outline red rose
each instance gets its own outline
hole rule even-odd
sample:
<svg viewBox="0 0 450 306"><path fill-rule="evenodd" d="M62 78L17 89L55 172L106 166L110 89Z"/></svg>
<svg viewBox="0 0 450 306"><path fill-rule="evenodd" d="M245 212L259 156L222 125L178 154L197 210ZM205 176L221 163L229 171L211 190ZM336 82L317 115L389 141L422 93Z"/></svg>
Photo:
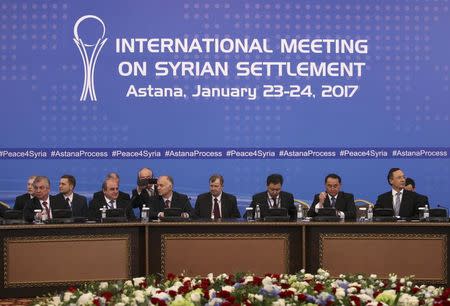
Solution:
<svg viewBox="0 0 450 306"><path fill-rule="evenodd" d="M350 298L350 300L354 302L355 306L360 306L361 304L360 298L356 297L358 296L352 295L348 297Z"/></svg>
<svg viewBox="0 0 450 306"><path fill-rule="evenodd" d="M173 290L169 290L168 294L173 298L177 295L177 292Z"/></svg>
<svg viewBox="0 0 450 306"><path fill-rule="evenodd" d="M253 281L252 283L257 286L261 286L262 284L262 278L255 276L253 277Z"/></svg>
<svg viewBox="0 0 450 306"><path fill-rule="evenodd" d="M210 286L210 282L209 279L202 279L201 282L200 287L203 289L205 289L209 287Z"/></svg>
<svg viewBox="0 0 450 306"><path fill-rule="evenodd" d="M330 306L334 305L334 302L330 300L328 300L326 304L326 306Z"/></svg>
<svg viewBox="0 0 450 306"><path fill-rule="evenodd" d="M139 286L140 288L144 289L148 287L147 280L145 280L139 284Z"/></svg>
<svg viewBox="0 0 450 306"><path fill-rule="evenodd" d="M190 291L189 288L185 286L181 286L178 290L178 293L183 295L184 294L185 294Z"/></svg>
<svg viewBox="0 0 450 306"><path fill-rule="evenodd" d="M290 288L290 285L286 283L282 283L281 286L282 289L286 289Z"/></svg>
<svg viewBox="0 0 450 306"><path fill-rule="evenodd" d="M189 280L186 281L182 284L187 287L191 287L191 281Z"/></svg>
<svg viewBox="0 0 450 306"><path fill-rule="evenodd" d="M248 300L247 299L244 303L245 306L250 306L253 304Z"/></svg>
<svg viewBox="0 0 450 306"><path fill-rule="evenodd" d="M76 292L77 290L77 288L73 286L72 286L67 289L67 290L72 293Z"/></svg>
<svg viewBox="0 0 450 306"><path fill-rule="evenodd" d="M415 294L420 291L420 288L416 287L413 287L412 289L412 293Z"/></svg>
<svg viewBox="0 0 450 306"><path fill-rule="evenodd" d="M319 283L318 283L314 286L314 290L318 292L319 294L322 290L323 292L324 287L323 284Z"/></svg>
<svg viewBox="0 0 450 306"><path fill-rule="evenodd" d="M225 306L230 306L233 304L227 301L225 301L220 305Z"/></svg>
<svg viewBox="0 0 450 306"><path fill-rule="evenodd" d="M286 291L281 291L279 294L280 298L284 298L282 299L288 298L294 295L294 292L293 292L289 290L284 290Z"/></svg>
<svg viewBox="0 0 450 306"><path fill-rule="evenodd" d="M228 278L226 280L225 278L225 282L224 280L225 284L232 286L233 284L234 286L234 281L232 279Z"/></svg>
<svg viewBox="0 0 450 306"><path fill-rule="evenodd" d="M167 279L171 281L175 279L176 277L176 275L172 273L168 273L167 275Z"/></svg>
<svg viewBox="0 0 450 306"><path fill-rule="evenodd" d="M222 298L226 299L230 297L230 292L222 290L218 292L217 292L216 296L220 298Z"/></svg>
<svg viewBox="0 0 450 306"><path fill-rule="evenodd" d="M305 294L301 293L297 295L299 301L305 301L307 297L306 296Z"/></svg>
<svg viewBox="0 0 450 306"><path fill-rule="evenodd" d="M205 299L209 300L210 296L209 295L209 290L204 289L203 292Z"/></svg>
<svg viewBox="0 0 450 306"><path fill-rule="evenodd" d="M108 302L110 301L113 295L110 291L106 291L101 294L101 296Z"/></svg>
<svg viewBox="0 0 450 306"><path fill-rule="evenodd" d="M151 299L151 303L156 305L157 304L158 304L160 300L158 298L152 297Z"/></svg>
<svg viewBox="0 0 450 306"><path fill-rule="evenodd" d="M95 298L93 301L93 304L97 306L101 306L100 299L99 298Z"/></svg>
<svg viewBox="0 0 450 306"><path fill-rule="evenodd" d="M227 299L227 301L228 301L233 304L234 304L234 303L236 299L236 297L230 295Z"/></svg>

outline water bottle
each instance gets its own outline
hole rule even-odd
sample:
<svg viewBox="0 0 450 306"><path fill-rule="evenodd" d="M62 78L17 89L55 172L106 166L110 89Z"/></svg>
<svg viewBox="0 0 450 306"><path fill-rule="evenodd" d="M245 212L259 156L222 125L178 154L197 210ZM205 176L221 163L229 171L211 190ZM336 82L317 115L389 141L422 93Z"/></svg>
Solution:
<svg viewBox="0 0 450 306"><path fill-rule="evenodd" d="M303 219L303 208L301 204L297 205L297 219L298 221L302 221Z"/></svg>
<svg viewBox="0 0 450 306"><path fill-rule="evenodd" d="M106 210L107 210L105 205L100 209L101 213L101 221L103 222L106 218Z"/></svg>
<svg viewBox="0 0 450 306"><path fill-rule="evenodd" d="M429 209L428 205L425 205L425 208L423 214L425 220L428 221L429 217Z"/></svg>
<svg viewBox="0 0 450 306"><path fill-rule="evenodd" d="M143 206L141 210L141 222L149 222L149 207L147 207L144 203Z"/></svg>
<svg viewBox="0 0 450 306"><path fill-rule="evenodd" d="M259 221L261 218L261 212L259 204L256 205L255 214L255 221Z"/></svg>
<svg viewBox="0 0 450 306"><path fill-rule="evenodd" d="M369 205L367 212L367 221L372 221L373 219L373 209L371 205Z"/></svg>

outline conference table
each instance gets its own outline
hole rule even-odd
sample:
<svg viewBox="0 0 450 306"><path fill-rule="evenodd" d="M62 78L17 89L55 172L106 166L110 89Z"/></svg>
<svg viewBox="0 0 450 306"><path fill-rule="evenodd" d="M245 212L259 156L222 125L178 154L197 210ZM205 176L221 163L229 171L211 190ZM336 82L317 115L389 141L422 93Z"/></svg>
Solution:
<svg viewBox="0 0 450 306"><path fill-rule="evenodd" d="M198 222L148 222L82 224L0 225L1 269L0 297L31 297L65 289L69 286L78 285L84 282L122 280L156 273L162 276L171 273L190 276L225 273L249 272L258 275L269 273L295 273L301 269L314 274L319 267L328 270L332 276L360 273L367 275L374 274L381 278L387 278L390 272L405 276L414 275L418 282L450 287L449 262L449 245L450 223L397 222L393 223L358 222L264 222L226 221Z"/></svg>

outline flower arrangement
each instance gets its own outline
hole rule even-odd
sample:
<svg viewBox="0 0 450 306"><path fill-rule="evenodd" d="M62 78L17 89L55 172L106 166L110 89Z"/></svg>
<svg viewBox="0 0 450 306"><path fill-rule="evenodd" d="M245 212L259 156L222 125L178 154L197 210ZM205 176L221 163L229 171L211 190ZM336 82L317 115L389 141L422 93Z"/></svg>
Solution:
<svg viewBox="0 0 450 306"><path fill-rule="evenodd" d="M319 269L316 275L307 273L303 270L294 275L282 274L268 274L263 277L245 274L230 275L222 274L214 277L211 273L206 277L188 277L169 274L165 280L160 280L155 276L135 278L124 282L116 282L112 283L104 282L86 284L78 288L71 287L65 292L59 295L38 298L32 301L32 305L110 305L123 306L127 305L184 306L193 306L204 305L213 306L256 305L260 306L267 305L279 306L290 305L439 305L450 305L450 288L446 289L432 286L420 285L414 285L411 278L399 278L393 274L386 280L378 279L376 275L365 277L361 275L341 275L337 278L331 278L327 271Z"/></svg>

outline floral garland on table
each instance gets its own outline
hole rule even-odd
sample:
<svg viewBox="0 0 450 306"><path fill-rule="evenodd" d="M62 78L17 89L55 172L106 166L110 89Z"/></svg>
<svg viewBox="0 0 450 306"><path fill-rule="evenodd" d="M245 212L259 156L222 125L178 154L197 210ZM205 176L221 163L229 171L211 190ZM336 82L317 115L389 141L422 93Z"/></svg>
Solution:
<svg viewBox="0 0 450 306"><path fill-rule="evenodd" d="M136 278L123 282L107 283L109 282L92 283L84 285L79 288L72 287L60 295L36 298L31 305L110 305L123 306L127 305L188 306L208 305L213 306L256 305L260 306L267 305L279 306L292 305L431 305L450 305L450 288L446 289L423 285L419 286L413 284L410 278L399 278L393 274L386 280L379 280L375 274L365 278L361 275L348 276L343 275L333 280L327 271L319 269L316 275L308 274L303 270L294 275L280 274L269 274L264 277L242 274L232 275L222 274L215 277L211 274L204 278L200 277L193 278L169 274L166 280L160 281L154 276Z"/></svg>

